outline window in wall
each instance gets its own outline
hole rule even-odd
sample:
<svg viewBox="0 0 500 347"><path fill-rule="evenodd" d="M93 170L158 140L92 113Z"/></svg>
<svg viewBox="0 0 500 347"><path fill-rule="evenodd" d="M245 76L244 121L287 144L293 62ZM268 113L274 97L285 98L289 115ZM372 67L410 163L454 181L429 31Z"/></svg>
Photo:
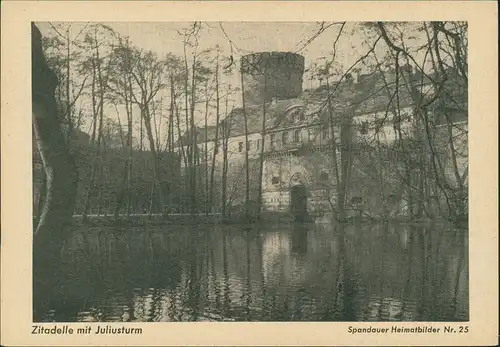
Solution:
<svg viewBox="0 0 500 347"><path fill-rule="evenodd" d="M322 130L322 138L325 139L323 140L328 139L329 133L329 129L326 127L325 126Z"/></svg>
<svg viewBox="0 0 500 347"><path fill-rule="evenodd" d="M288 136L288 132L286 131L285 130L282 134L282 141L283 145L287 144Z"/></svg>
<svg viewBox="0 0 500 347"><path fill-rule="evenodd" d="M275 144L275 134L271 134L270 137L270 144L271 148L274 148Z"/></svg>
<svg viewBox="0 0 500 347"><path fill-rule="evenodd" d="M272 184L276 185L279 184L280 180L279 177L275 176L273 177L272 178Z"/></svg>
<svg viewBox="0 0 500 347"><path fill-rule="evenodd" d="M239 152L242 152L243 150L243 142L239 142L238 147Z"/></svg>
<svg viewBox="0 0 500 347"><path fill-rule="evenodd" d="M297 143L301 141L301 131L299 130L295 130L294 133L294 142Z"/></svg>
<svg viewBox="0 0 500 347"><path fill-rule="evenodd" d="M219 151L219 142L217 141L214 145L214 154L215 154L217 155Z"/></svg>
<svg viewBox="0 0 500 347"><path fill-rule="evenodd" d="M376 119L375 122L375 129L377 132L381 130L384 125L385 119Z"/></svg>
<svg viewBox="0 0 500 347"><path fill-rule="evenodd" d="M259 150L261 145L261 139L258 139L257 142L257 150Z"/></svg>
<svg viewBox="0 0 500 347"><path fill-rule="evenodd" d="M363 121L360 125L360 127L359 131L362 135L366 135L368 132L368 123L367 121Z"/></svg>
<svg viewBox="0 0 500 347"><path fill-rule="evenodd" d="M311 142L314 140L314 132L313 128L309 128L308 131L308 141Z"/></svg>
<svg viewBox="0 0 500 347"><path fill-rule="evenodd" d="M351 204L354 205L358 205L362 203L363 201L362 197L355 196L351 198Z"/></svg>
<svg viewBox="0 0 500 347"><path fill-rule="evenodd" d="M250 140L248 140L247 145L247 151L251 151L252 141Z"/></svg>
<svg viewBox="0 0 500 347"><path fill-rule="evenodd" d="M320 175L320 180L324 182L327 181L328 181L329 177L328 173L326 172L322 172Z"/></svg>
<svg viewBox="0 0 500 347"><path fill-rule="evenodd" d="M388 202L392 204L396 202L397 202L396 195L394 194L389 194L387 200L390 201Z"/></svg>

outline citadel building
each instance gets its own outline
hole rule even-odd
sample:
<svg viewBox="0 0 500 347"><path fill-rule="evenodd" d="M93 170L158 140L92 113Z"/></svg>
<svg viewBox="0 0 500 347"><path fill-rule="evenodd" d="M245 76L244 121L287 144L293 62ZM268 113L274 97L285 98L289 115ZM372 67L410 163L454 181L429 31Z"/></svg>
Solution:
<svg viewBox="0 0 500 347"><path fill-rule="evenodd" d="M349 74L340 82L332 81L316 89L303 91L304 57L298 54L287 52L261 52L242 57L241 66L245 107L234 108L221 123L217 132L215 126L197 129L197 145L200 152L207 151L207 155L200 156L212 163L212 154L216 155L216 164L219 168L223 160L223 142L220 135L225 131L228 136L228 164L233 173L229 186L235 186L235 196L230 198L233 204L242 204L243 198L245 152L248 152L252 200L257 201L259 169L261 153L263 158L262 192L261 209L271 211L291 211L303 210L312 213L320 213L334 206L340 167L340 147L349 144L352 164L348 173L351 184L347 192L346 201L348 206L370 205L373 210L383 205L395 213L404 205L405 197L401 185L391 184L389 174L376 169L361 152L376 142L390 148L397 135L394 124L394 114L388 106L393 104L395 79L391 71L368 74ZM415 123L411 116L414 110L411 91L402 87L398 95L398 119L401 135L409 138L413 136ZM429 81L421 74L406 66L403 70L413 86L423 90ZM383 176L387 184L383 187L374 187L375 175ZM180 139L182 146L188 146L189 139L185 136ZM458 120L465 120L467 116L466 111L458 114ZM382 189L384 196L380 197L373 194L376 189ZM245 117L246 121L248 142L245 141ZM380 205L380 199L388 203ZM180 146L175 150L180 154Z"/></svg>

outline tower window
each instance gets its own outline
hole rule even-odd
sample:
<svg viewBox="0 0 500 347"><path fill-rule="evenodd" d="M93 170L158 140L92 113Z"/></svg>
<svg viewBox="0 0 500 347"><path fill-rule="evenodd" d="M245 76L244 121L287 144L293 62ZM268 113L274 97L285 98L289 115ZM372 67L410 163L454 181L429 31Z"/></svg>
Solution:
<svg viewBox="0 0 500 347"><path fill-rule="evenodd" d="M279 177L275 176L273 176L272 179L272 184L276 185L279 184L280 180Z"/></svg>
<svg viewBox="0 0 500 347"><path fill-rule="evenodd" d="M384 121L386 120L382 119L377 119L375 122L375 127L377 130L378 132L384 125Z"/></svg>
<svg viewBox="0 0 500 347"><path fill-rule="evenodd" d="M257 142L257 150L261 149L260 148L261 143L261 139L258 139Z"/></svg>
<svg viewBox="0 0 500 347"><path fill-rule="evenodd" d="M314 130L311 128L309 128L308 131L308 140L309 142L313 141L314 137Z"/></svg>
<svg viewBox="0 0 500 347"><path fill-rule="evenodd" d="M284 145L287 144L288 137L288 133L289 132L285 131L282 134L282 142Z"/></svg>
<svg viewBox="0 0 500 347"><path fill-rule="evenodd" d="M270 137L270 142L271 148L274 148L275 144L275 134L271 134Z"/></svg>
<svg viewBox="0 0 500 347"><path fill-rule="evenodd" d="M359 130L362 135L366 135L368 132L368 123L367 121L363 121L360 126L360 130Z"/></svg>
<svg viewBox="0 0 500 347"><path fill-rule="evenodd" d="M242 152L243 150L243 142L239 142L238 147L239 152Z"/></svg>
<svg viewBox="0 0 500 347"><path fill-rule="evenodd" d="M322 133L323 139L327 139L329 134L329 132L328 128L324 127L326 128L323 128Z"/></svg>
<svg viewBox="0 0 500 347"><path fill-rule="evenodd" d="M300 130L295 130L294 133L294 142L298 143L299 142L301 141L301 134Z"/></svg>
<svg viewBox="0 0 500 347"><path fill-rule="evenodd" d="M362 197L358 197L356 196L351 198L351 204L354 205L358 205L362 203L363 201Z"/></svg>

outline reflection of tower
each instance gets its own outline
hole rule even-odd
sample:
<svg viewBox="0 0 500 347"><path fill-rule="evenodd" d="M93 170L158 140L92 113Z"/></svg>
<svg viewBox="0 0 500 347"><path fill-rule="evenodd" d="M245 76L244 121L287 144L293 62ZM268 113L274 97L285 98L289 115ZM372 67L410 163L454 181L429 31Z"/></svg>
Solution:
<svg viewBox="0 0 500 347"><path fill-rule="evenodd" d="M274 100L290 99L298 97L302 92L302 85L304 69L304 57L298 54L287 52L263 52L259 53L251 54L242 57L241 62L241 67L245 91L244 96L248 105L257 105Z"/></svg>
<svg viewBox="0 0 500 347"><path fill-rule="evenodd" d="M307 240L308 228L305 226L301 224L295 224L293 225L292 236L292 240L291 244L292 252L298 255L306 255L308 246Z"/></svg>
<svg viewBox="0 0 500 347"><path fill-rule="evenodd" d="M290 241L288 233L281 231L271 232L267 233L263 242L263 255L262 253L263 272L265 279L271 279L282 278L282 276L288 279L290 275Z"/></svg>

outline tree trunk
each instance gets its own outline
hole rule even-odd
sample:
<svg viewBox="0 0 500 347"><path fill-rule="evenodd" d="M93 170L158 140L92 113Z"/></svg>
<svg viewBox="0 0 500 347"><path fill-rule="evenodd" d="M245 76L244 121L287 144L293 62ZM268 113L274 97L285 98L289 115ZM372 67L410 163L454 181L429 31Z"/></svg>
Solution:
<svg viewBox="0 0 500 347"><path fill-rule="evenodd" d="M205 90L206 98L205 105L205 109L204 126L205 130L204 149L204 176L205 180L204 193L204 207L205 213L208 217L209 209L209 201L208 196L209 192L209 188L208 184L209 184L208 161L208 111L209 106L208 85L208 80L206 81Z"/></svg>
<svg viewBox="0 0 500 347"><path fill-rule="evenodd" d="M228 163L228 132L226 129L227 124L224 124L223 135L223 159L222 166L221 189L221 213L224 218L226 216L227 198L227 185Z"/></svg>
<svg viewBox="0 0 500 347"><path fill-rule="evenodd" d="M169 114L168 129L168 146L169 160L173 160L174 144L174 115L176 102L175 98L174 81L173 76L170 76L171 90L170 110ZM172 171L175 166L173 164L169 166L168 175L168 183L169 187L168 196L168 212L170 213L173 204L174 194L173 175ZM176 187L175 192L179 191Z"/></svg>
<svg viewBox="0 0 500 347"><path fill-rule="evenodd" d="M257 219L260 219L260 215L262 203L262 182L263 176L264 154L265 145L266 129L266 111L267 113L266 104L266 100L264 100L263 105L263 114L261 134L261 142L262 148L261 146L260 161L259 169L258 184L258 195L257 204L258 208L257 213ZM267 71L265 71L264 91L264 95L268 94L267 93Z"/></svg>
<svg viewBox="0 0 500 347"><path fill-rule="evenodd" d="M66 33L67 42L66 43L67 47L66 68L67 72L66 79L66 115L68 124L67 125L67 142L69 148L72 139L73 127L71 106L70 93L70 74L71 70L70 65L70 44L71 46L69 27Z"/></svg>
<svg viewBox="0 0 500 347"><path fill-rule="evenodd" d="M130 192L131 170L131 158L132 150L131 152L132 138L131 139L132 128L131 105L129 105L128 91L127 78L124 79L125 85L125 89L124 96L125 106L127 117L127 132L128 130L126 141L122 147L123 149L123 153L126 157L125 159L123 172L122 176L123 178L121 187L120 191L118 195L114 216L116 221L118 220L125 198L127 198L127 216L131 215L130 214ZM120 133L122 133L121 126L120 127Z"/></svg>
<svg viewBox="0 0 500 347"><path fill-rule="evenodd" d="M189 195L192 188L191 186L192 164L192 152L193 150L192 145L193 129L190 129L189 114L189 69L186 50L186 43L184 43L184 103L185 123L186 133L187 139L185 139L186 147L186 154L187 160L185 161L189 164L185 166L185 180L186 180L184 197L186 209L189 199ZM178 127L180 124L178 121ZM181 134L179 131L179 137Z"/></svg>
<svg viewBox="0 0 500 347"><path fill-rule="evenodd" d="M245 214L245 218L248 222L249 218L249 200L250 202L249 193L249 166L248 149L249 151L248 144L248 125L245 104L244 84L243 71L243 64L242 64L240 73L241 81L242 106L244 122L245 144L245 209L244 207Z"/></svg>
<svg viewBox="0 0 500 347"><path fill-rule="evenodd" d="M57 78L47 65L42 48L42 37L37 27L32 22L32 104L33 122L37 143L45 170L47 181L47 193L42 213L34 235L33 246L33 319L38 321L42 318L50 299L50 291L54 284L60 262L59 256L61 248L67 236L76 200L77 183L78 179L76 167L74 160L70 153L65 141L54 95L54 91L58 83Z"/></svg>
<svg viewBox="0 0 500 347"><path fill-rule="evenodd" d="M96 43L96 58L92 60L93 72L93 86L95 85L96 77L99 83L99 93L100 95L99 104L96 109L95 105L93 105L93 110L95 110L94 119L95 124L99 118L99 125L97 131L97 143L95 149L95 157L93 163L88 191L83 216L84 223L88 217L88 213L91 206L92 196L95 186L95 178L97 169L98 161L102 162L100 150L102 138L104 110L103 112L104 102L104 92L102 82L102 77L100 68L99 53L97 42ZM93 87L92 93L92 99L95 104L95 88ZM95 125L94 127L93 140L95 140Z"/></svg>
<svg viewBox="0 0 500 347"><path fill-rule="evenodd" d="M216 156L218 152L219 134L220 110L219 82L219 76L218 78L219 70L219 59L218 61L219 56L217 56L216 70L215 74L216 88L216 130L214 143L214 147L212 159L212 163L210 175L210 190L209 197L210 205L213 209L214 195L214 174L216 162Z"/></svg>
<svg viewBox="0 0 500 347"><path fill-rule="evenodd" d="M159 209L162 214L164 213L164 208L163 193L161 189L161 185L159 181L159 160L158 151L155 145L153 134L151 126L151 117L149 111L149 105L144 103L141 107L141 117L144 121L146 129L147 135L149 141L151 154L153 162L153 186L151 191L150 200L150 205L149 209L151 215L153 207L153 195L154 191L153 187L155 187L159 197Z"/></svg>
<svg viewBox="0 0 500 347"><path fill-rule="evenodd" d="M222 146L223 153L222 166L221 189L221 211L222 217L225 217L227 212L227 185L228 163L228 143L230 132L230 124L228 123L226 118L222 129L223 133ZM226 103L225 112L227 115L228 105L228 101L226 98Z"/></svg>
<svg viewBox="0 0 500 347"><path fill-rule="evenodd" d="M46 176L44 171L40 172L43 174L42 184L40 188L39 195L37 203L37 214L35 220L35 221L37 225L40 220L41 214L43 210L44 205L47 192L47 181Z"/></svg>
<svg viewBox="0 0 500 347"><path fill-rule="evenodd" d="M337 195L336 200L337 198L337 208L333 211L335 219L338 221L340 216L338 215L339 211L340 183L341 185L340 173L338 165L337 145L336 141L334 124L333 113L333 109L331 103L331 98L328 98L328 102L327 104L328 108L329 120L329 126L331 134L333 164L335 173L336 187ZM330 89L328 75L327 73L326 79L327 95L330 95ZM332 207L333 210L333 204Z"/></svg>
<svg viewBox="0 0 500 347"><path fill-rule="evenodd" d="M178 140L180 149L180 153L177 153L182 157L184 164L184 176L183 174L184 182L183 187L184 189L182 195L181 203L183 212L186 206L186 200L188 189L188 181L189 183L187 172L189 171L188 156L184 147L184 141L181 136L180 119L179 111L177 105L175 111L176 119L178 137Z"/></svg>
<svg viewBox="0 0 500 347"><path fill-rule="evenodd" d="M126 159L123 170L122 177L122 182L120 190L120 192L118 193L116 205L114 213L115 222L118 222L120 214L121 209L124 201L125 193L128 180L128 160ZM125 154L125 149L124 152Z"/></svg>
<svg viewBox="0 0 500 347"><path fill-rule="evenodd" d="M196 169L197 171L197 154L198 156L197 133L194 117L195 111L196 83L195 85L196 71L196 55L193 58L192 70L191 89L190 119L190 127L192 135L191 142L192 147L191 150L191 186L190 184L191 192L191 212L194 213L197 211L197 186L196 182L197 176Z"/></svg>
<svg viewBox="0 0 500 347"><path fill-rule="evenodd" d="M128 144L128 170L127 193L127 217L130 217L131 212L132 208L132 172L133 140L133 95L132 80L130 68L130 57L127 52L127 81L126 88L128 88L125 93L125 95L128 95L127 101L128 100L129 109L127 113L128 121L127 146ZM129 47L129 42L127 38L127 47Z"/></svg>
<svg viewBox="0 0 500 347"><path fill-rule="evenodd" d="M351 142L352 138L351 129L351 116L347 115L341 120L340 147L340 160L341 164L340 177L340 183L338 188L337 207L337 220L341 222L345 221L345 202L349 185L350 171L352 164L352 153Z"/></svg>

